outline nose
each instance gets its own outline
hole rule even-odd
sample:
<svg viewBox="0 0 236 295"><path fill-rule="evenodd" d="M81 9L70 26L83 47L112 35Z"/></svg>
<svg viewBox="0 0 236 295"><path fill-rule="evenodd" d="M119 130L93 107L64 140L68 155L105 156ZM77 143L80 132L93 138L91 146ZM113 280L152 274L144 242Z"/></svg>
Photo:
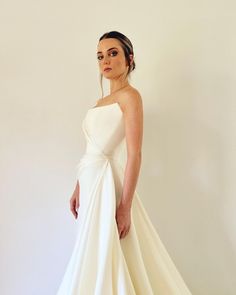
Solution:
<svg viewBox="0 0 236 295"><path fill-rule="evenodd" d="M109 56L104 56L103 61L104 64L108 64L109 62Z"/></svg>

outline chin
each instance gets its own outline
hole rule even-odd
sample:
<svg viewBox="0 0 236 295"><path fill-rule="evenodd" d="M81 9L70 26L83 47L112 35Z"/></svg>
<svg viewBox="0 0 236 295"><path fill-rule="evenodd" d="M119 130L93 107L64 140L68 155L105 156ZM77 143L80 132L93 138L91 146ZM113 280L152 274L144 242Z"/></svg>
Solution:
<svg viewBox="0 0 236 295"><path fill-rule="evenodd" d="M114 78L114 75L112 75L108 73L104 73L103 75L105 78L110 79Z"/></svg>

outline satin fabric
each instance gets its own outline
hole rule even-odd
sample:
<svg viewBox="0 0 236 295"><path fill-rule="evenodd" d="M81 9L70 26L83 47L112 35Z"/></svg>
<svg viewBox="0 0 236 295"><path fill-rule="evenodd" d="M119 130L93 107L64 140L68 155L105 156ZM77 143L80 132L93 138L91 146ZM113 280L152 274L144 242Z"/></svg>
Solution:
<svg viewBox="0 0 236 295"><path fill-rule="evenodd" d="M119 160L121 145L125 138L125 130L123 113L118 103L113 103L108 105L95 107L88 110L82 124L82 128L86 139L86 150L77 166L77 178L80 184L80 204L77 221L78 227L76 242L58 291L56 295L191 295L189 290L163 244L149 218L137 192L134 193L131 211L131 225L128 235L123 239L119 239L118 231L115 216L115 211L121 198L124 170Z"/></svg>

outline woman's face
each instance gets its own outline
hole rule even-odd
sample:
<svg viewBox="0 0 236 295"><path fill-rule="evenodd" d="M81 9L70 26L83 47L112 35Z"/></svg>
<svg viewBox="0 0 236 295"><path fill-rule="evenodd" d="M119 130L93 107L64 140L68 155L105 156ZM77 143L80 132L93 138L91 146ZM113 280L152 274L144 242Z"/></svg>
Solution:
<svg viewBox="0 0 236 295"><path fill-rule="evenodd" d="M128 68L128 67L123 50L120 44L119 40L118 40L114 38L110 38L99 41L97 48L97 57L101 74L103 74L106 78L111 79L119 78L122 75L127 72ZM107 71L104 69L109 68Z"/></svg>

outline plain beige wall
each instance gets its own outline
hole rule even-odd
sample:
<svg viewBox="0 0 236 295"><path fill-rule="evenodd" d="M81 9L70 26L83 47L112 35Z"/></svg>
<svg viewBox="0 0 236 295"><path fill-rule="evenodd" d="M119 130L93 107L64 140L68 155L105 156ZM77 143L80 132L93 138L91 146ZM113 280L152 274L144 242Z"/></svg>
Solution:
<svg viewBox="0 0 236 295"><path fill-rule="evenodd" d="M127 35L133 42L137 67L132 74L131 82L142 94L145 114L142 168L138 185L138 192L163 242L194 295L234 295L236 288L236 263L235 174L236 170L235 151L235 121L236 35L234 31L236 15L234 1L110 1L87 2L69 1L23 1L5 1L0 4L1 34L0 97L1 101L0 116L1 123L0 168L1 219L0 226L1 241L0 248L0 295L55 295L72 250L76 235L76 223L69 209L69 200L75 185L76 166L84 151L85 143L81 128L81 123L87 109L93 105L100 95L96 48L99 37L106 31L117 30Z"/></svg>

